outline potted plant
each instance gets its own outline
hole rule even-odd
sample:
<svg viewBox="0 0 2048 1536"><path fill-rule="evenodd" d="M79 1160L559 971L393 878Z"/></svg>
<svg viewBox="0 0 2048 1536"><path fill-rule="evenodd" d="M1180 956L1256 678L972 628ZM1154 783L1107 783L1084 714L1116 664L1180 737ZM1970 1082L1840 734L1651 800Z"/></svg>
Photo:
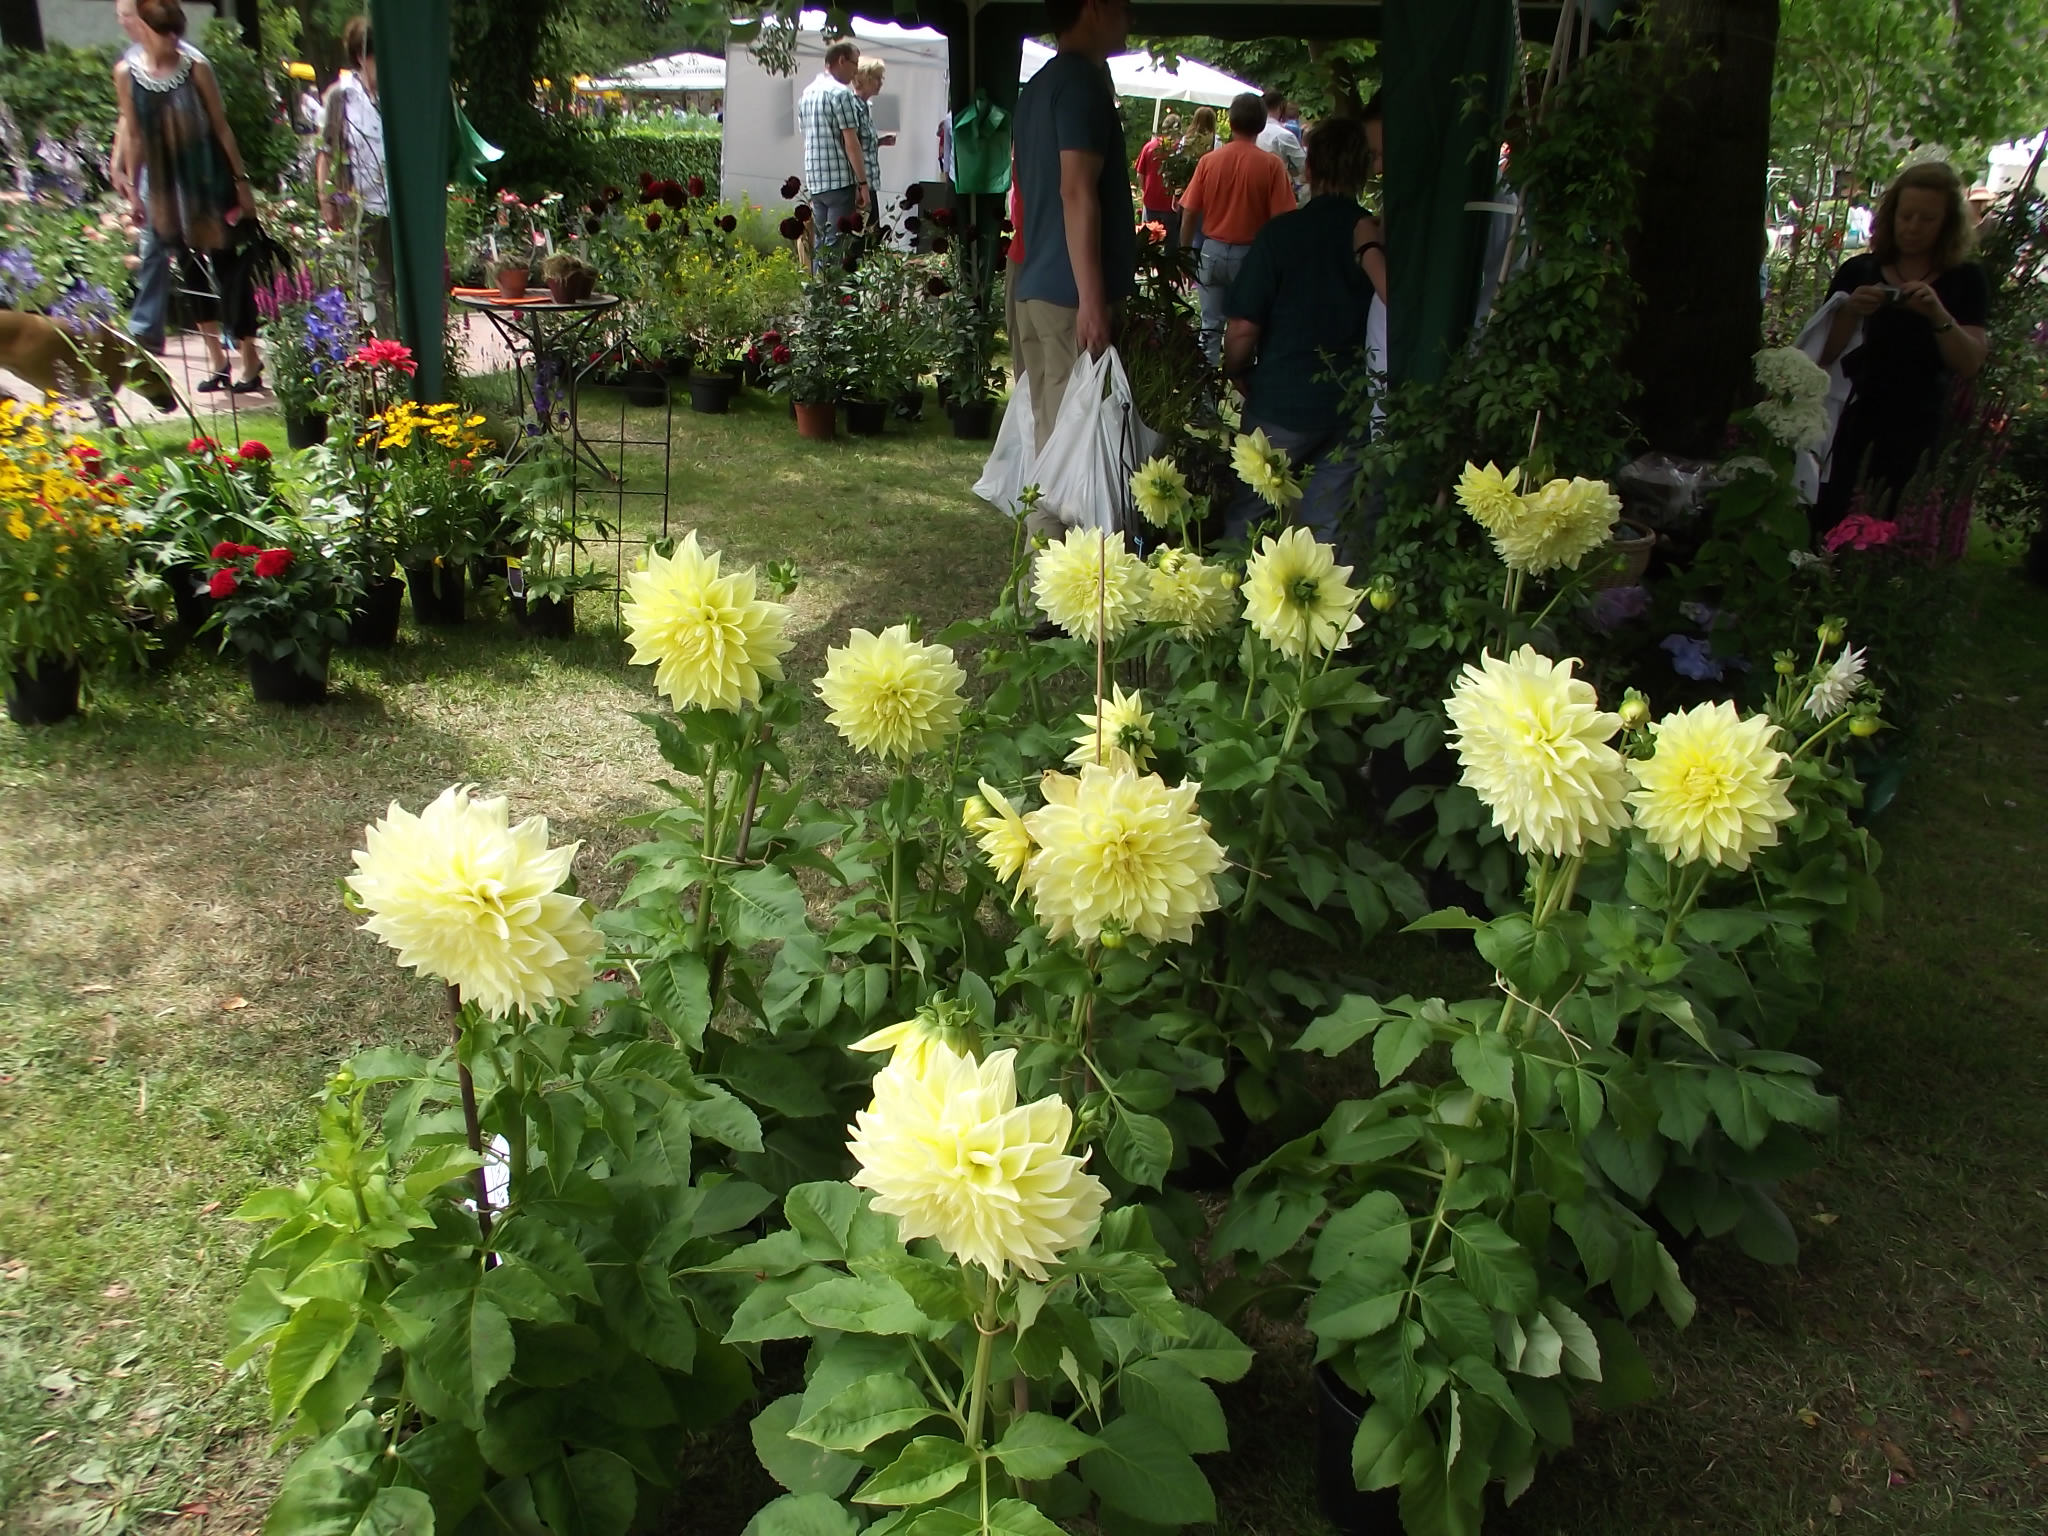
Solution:
<svg viewBox="0 0 2048 1536"><path fill-rule="evenodd" d="M507 583L514 619L523 633L538 638L569 638L574 632L574 599L577 592L606 590L610 584L607 574L595 566L578 564L588 538L604 540L614 537L617 530L598 515L579 520L574 511L574 471L568 450L556 439L550 439L505 475L505 487L515 496L512 535L522 553L508 560Z"/></svg>
<svg viewBox="0 0 2048 1536"><path fill-rule="evenodd" d="M693 240L683 246L672 269L676 312L696 362L688 380L693 412L723 415L738 387L739 360L753 331L753 313L746 296L738 263L722 259L708 242Z"/></svg>
<svg viewBox="0 0 2048 1536"><path fill-rule="evenodd" d="M324 534L347 559L359 594L351 611L345 644L353 648L389 649L396 644L407 584L399 563L399 532L393 518L390 498L377 494L384 477L364 462L320 445L306 451L297 463L298 478L308 487L303 521Z"/></svg>
<svg viewBox="0 0 2048 1536"><path fill-rule="evenodd" d="M558 252L545 260L542 266L542 275L552 299L557 303L578 303L590 298L595 290L597 274L595 269L573 252Z"/></svg>
<svg viewBox="0 0 2048 1536"><path fill-rule="evenodd" d="M268 468L268 449L255 439L243 446L255 450L250 458L203 435L165 454L154 474L158 491L144 523L144 537L151 547L158 575L169 587L179 621L189 633L198 634L212 611L207 591L208 552L217 542L250 538L254 529L275 516L274 491Z"/></svg>
<svg viewBox="0 0 2048 1536"><path fill-rule="evenodd" d="M953 395L952 413L955 438L979 440L989 436L1000 377L993 363L1002 304L993 284L1006 262L1007 240L985 240L978 225L960 221L952 209L936 209L931 216L944 232L934 239L933 250L948 259L948 272L927 280L927 295L941 302L947 348L944 358Z"/></svg>
<svg viewBox="0 0 2048 1536"><path fill-rule="evenodd" d="M535 248L545 245L545 236L536 219L538 205L527 205L508 189L500 193L494 216L483 235L483 266L497 286L500 297L510 300L523 299L530 279Z"/></svg>
<svg viewBox="0 0 2048 1536"><path fill-rule="evenodd" d="M800 312L785 333L785 339L769 353L767 368L771 389L790 396L801 437L827 441L836 434L837 401L845 394L852 372L851 331L854 323L848 314L858 302L854 292L826 275L806 286Z"/></svg>
<svg viewBox="0 0 2048 1536"><path fill-rule="evenodd" d="M345 364L355 349L359 327L346 294L338 284L316 289L312 272L301 267L298 271L278 274L270 284L255 291L272 384L285 423L289 446L301 450L324 440Z"/></svg>
<svg viewBox="0 0 2048 1536"><path fill-rule="evenodd" d="M875 436L882 434L891 408L918 389L939 344L936 309L924 293L925 276L911 260L894 251L877 251L861 259L852 282L858 298L857 317L849 339L852 366L846 403L848 430L856 435Z"/></svg>
<svg viewBox="0 0 2048 1536"><path fill-rule="evenodd" d="M222 542L210 552L213 566L208 583L215 610L207 623L246 655L252 692L259 701L295 706L322 703L327 695L329 661L333 647L347 636L350 611L359 590L347 551L319 529L288 521L262 529L263 543Z"/></svg>
<svg viewBox="0 0 2048 1536"><path fill-rule="evenodd" d="M8 470L9 489L0 494L0 668L8 715L22 725L54 724L76 714L82 672L125 645L139 656L142 633L123 622L122 610L130 585L131 526L122 515L124 488L105 475L99 450L79 440L60 447L48 434L54 408L0 402L0 456Z"/></svg>
<svg viewBox="0 0 2048 1536"><path fill-rule="evenodd" d="M400 399L370 421L357 442L377 457L364 476L390 525L411 591L415 617L424 625L454 625L466 618L465 569L469 561L486 550L488 537L502 519L496 486L504 467L491 453L492 444L479 430L486 418L450 401L422 407Z"/></svg>

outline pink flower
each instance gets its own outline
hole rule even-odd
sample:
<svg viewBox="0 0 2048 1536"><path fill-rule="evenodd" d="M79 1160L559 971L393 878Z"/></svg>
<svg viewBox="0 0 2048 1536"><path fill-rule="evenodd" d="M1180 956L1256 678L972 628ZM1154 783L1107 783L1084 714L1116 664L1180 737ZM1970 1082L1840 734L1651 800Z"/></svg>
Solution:
<svg viewBox="0 0 2048 1536"><path fill-rule="evenodd" d="M1898 535L1898 524L1894 521L1876 519L1865 513L1852 513L1825 535L1823 542L1826 552L1833 553L1845 547L1859 551L1887 545Z"/></svg>

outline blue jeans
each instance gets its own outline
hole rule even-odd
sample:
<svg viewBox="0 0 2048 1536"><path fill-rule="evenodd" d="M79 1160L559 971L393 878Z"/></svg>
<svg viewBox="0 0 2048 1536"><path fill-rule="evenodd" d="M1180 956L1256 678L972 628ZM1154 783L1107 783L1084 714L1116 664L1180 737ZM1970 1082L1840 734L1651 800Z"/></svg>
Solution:
<svg viewBox="0 0 2048 1536"><path fill-rule="evenodd" d="M1224 306L1228 291L1251 248L1249 243L1233 244L1212 239L1203 244L1196 266L1201 318L1201 341L1206 357L1213 368L1220 360L1225 319Z"/></svg>
<svg viewBox="0 0 2048 1536"><path fill-rule="evenodd" d="M139 248L140 259L135 296L127 322L128 335L143 349L157 355L164 351L174 258L178 263L192 314L200 321L212 321L220 317L220 305L211 295L212 281L193 251L165 242L152 227L145 225ZM227 345L234 346L239 338L229 332L224 338Z"/></svg>
<svg viewBox="0 0 2048 1536"><path fill-rule="evenodd" d="M1263 430L1271 443L1285 453L1293 469L1305 475L1302 498L1291 515L1293 523L1308 528L1319 541L1334 545L1341 563L1352 560L1352 543L1343 522L1352 501L1360 469L1356 456L1365 441L1348 423L1318 433L1282 427L1245 413L1240 429L1246 433ZM1242 539L1260 519L1273 515L1270 506L1241 481L1226 510L1226 536ZM1370 542L1372 513L1369 508L1359 533L1360 549Z"/></svg>
<svg viewBox="0 0 2048 1536"><path fill-rule="evenodd" d="M842 244L856 237L839 232L838 220L857 215L857 187L849 186L812 193L811 203L814 244L813 273L817 271L828 258L836 259Z"/></svg>

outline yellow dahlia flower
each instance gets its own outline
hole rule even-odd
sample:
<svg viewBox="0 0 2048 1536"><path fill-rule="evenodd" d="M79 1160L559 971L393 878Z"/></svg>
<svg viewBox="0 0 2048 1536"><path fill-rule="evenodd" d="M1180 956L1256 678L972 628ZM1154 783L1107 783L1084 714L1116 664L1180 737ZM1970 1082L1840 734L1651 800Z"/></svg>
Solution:
<svg viewBox="0 0 2048 1536"><path fill-rule="evenodd" d="M1035 843L1025 820L1003 794L983 780L977 784L981 794L968 800L963 810L963 823L969 831L978 834L977 842L999 881L1007 883L1023 871L1035 853Z"/></svg>
<svg viewBox="0 0 2048 1536"><path fill-rule="evenodd" d="M1489 533L1496 533L1521 516L1522 499L1518 492L1523 472L1519 467L1503 473L1491 461L1482 469L1468 461L1455 489L1456 498L1463 509Z"/></svg>
<svg viewBox="0 0 2048 1536"><path fill-rule="evenodd" d="M1773 746L1774 724L1763 714L1741 719L1733 703L1721 701L1670 714L1653 726L1654 756L1631 764L1638 787L1630 796L1637 825L1670 861L1688 863L1702 860L1736 870L1746 869L1754 852L1777 843L1779 825L1794 814L1781 769L1785 755Z"/></svg>
<svg viewBox="0 0 2048 1536"><path fill-rule="evenodd" d="M1164 548L1156 554L1152 565L1147 618L1172 626L1175 634L1182 639L1202 639L1223 627L1235 614L1237 607L1233 594L1238 582L1234 571L1207 564L1199 554L1180 548Z"/></svg>
<svg viewBox="0 0 2048 1536"><path fill-rule="evenodd" d="M1169 789L1159 777L1089 765L1075 778L1049 771L1041 782L1047 804L1022 819L1039 849L1023 874L1035 911L1054 939L1072 935L1084 943L1096 940L1106 928L1118 934L1135 933L1154 941L1180 942L1191 938L1197 919L1219 904L1212 878L1225 864L1224 854L1195 808L1200 784L1190 781Z"/></svg>
<svg viewBox="0 0 2048 1536"><path fill-rule="evenodd" d="M635 664L654 663L656 687L678 708L737 710L742 702L759 702L763 678L782 679L781 658L793 645L784 633L792 611L782 604L756 598L755 576L751 570L720 576L720 554L704 554L693 531L671 557L651 553L644 567L629 574L630 599L622 607Z"/></svg>
<svg viewBox="0 0 2048 1536"><path fill-rule="evenodd" d="M1461 779L1491 809L1493 821L1528 854L1540 852L1556 859L1581 854L1587 842L1606 846L1611 829L1626 823L1628 782L1624 758L1609 743L1621 726L1620 716L1600 710L1593 686L1572 676L1576 660L1553 662L1526 644L1506 661L1486 652L1478 666L1467 665L1446 707L1453 726L1452 743L1464 769Z"/></svg>
<svg viewBox="0 0 2048 1536"><path fill-rule="evenodd" d="M1106 641L1114 641L1147 615L1151 570L1127 550L1122 534L1108 535L1094 529L1069 529L1061 541L1046 548L1038 556L1032 591L1047 617L1070 635L1094 642L1100 627Z"/></svg>
<svg viewBox="0 0 2048 1536"><path fill-rule="evenodd" d="M1505 564L1534 576L1559 567L1577 569L1586 555L1606 544L1621 505L1604 482L1577 478L1570 481L1555 479L1521 501L1521 513L1491 533L1497 551Z"/></svg>
<svg viewBox="0 0 2048 1536"><path fill-rule="evenodd" d="M1261 429L1248 435L1241 434L1236 437L1232 450L1233 467L1241 480L1276 510L1283 512L1302 496L1302 489L1293 474L1286 454L1271 443Z"/></svg>
<svg viewBox="0 0 2048 1536"><path fill-rule="evenodd" d="M1306 529L1294 528L1264 540L1261 549L1249 562L1245 584L1246 615L1254 630L1275 649L1291 659L1323 654L1342 646L1345 637L1362 625L1356 611L1362 595L1347 584L1351 566L1336 566L1333 547L1317 542Z"/></svg>
<svg viewBox="0 0 2048 1536"><path fill-rule="evenodd" d="M493 1017L527 1011L582 990L604 945L580 900L559 891L580 843L549 849L546 818L534 817L510 828L506 798L471 799L471 786L451 786L416 817L394 802L383 820L366 829L366 847L352 854L357 871L345 881L371 914L363 927L398 952L399 963L456 985L464 999Z"/></svg>
<svg viewBox="0 0 2048 1536"><path fill-rule="evenodd" d="M1065 761L1076 768L1096 763L1141 774L1147 767L1153 754L1152 714L1143 709L1142 693L1129 693L1115 685L1112 698L1099 706L1099 714L1081 714L1082 731L1074 738L1076 745Z"/></svg>
<svg viewBox="0 0 2048 1536"><path fill-rule="evenodd" d="M874 1031L853 1043L848 1049L865 1052L890 1051L891 1058L887 1066L905 1071L914 1076L922 1075L931 1061L934 1048L942 1047L943 1043L922 1018L914 1018Z"/></svg>
<svg viewBox="0 0 2048 1536"><path fill-rule="evenodd" d="M965 675L948 647L913 641L906 625L898 624L877 635L856 627L845 646L828 650L826 671L815 687L829 709L828 719L854 747L888 758L904 759L934 749L959 731Z"/></svg>
<svg viewBox="0 0 2048 1536"><path fill-rule="evenodd" d="M1011 1266L1036 1280L1046 1279L1045 1266L1084 1241L1108 1200L1108 1189L1065 1150L1072 1136L1072 1111L1056 1094L1019 1107L1012 1050L997 1051L982 1063L934 1042L919 1072L893 1062L875 1076L873 1104L857 1113L847 1148L860 1166L851 1182L874 1193L873 1209L896 1217L902 1242L930 1236L956 1258L1000 1278Z"/></svg>
<svg viewBox="0 0 2048 1536"><path fill-rule="evenodd" d="M1185 478L1170 458L1159 456L1148 460L1132 474L1130 486L1137 509L1147 522L1158 527L1169 527L1185 513L1189 501Z"/></svg>

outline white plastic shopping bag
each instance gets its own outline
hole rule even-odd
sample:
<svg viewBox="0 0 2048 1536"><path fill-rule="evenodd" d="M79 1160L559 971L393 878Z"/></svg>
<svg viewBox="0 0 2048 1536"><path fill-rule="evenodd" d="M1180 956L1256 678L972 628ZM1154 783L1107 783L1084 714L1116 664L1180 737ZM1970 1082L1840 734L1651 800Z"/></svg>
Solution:
<svg viewBox="0 0 2048 1536"><path fill-rule="evenodd" d="M1138 418L1126 373L1114 347L1095 359L1084 355L1076 359L1054 428L1037 457L1036 473L1044 507L1069 526L1113 531L1120 528L1131 477L1139 465L1156 453L1162 439Z"/></svg>
<svg viewBox="0 0 2048 1536"><path fill-rule="evenodd" d="M1028 375L1019 376L1000 424L994 447L972 492L1005 513L1015 516L1020 492L1033 481L1036 461L1034 420Z"/></svg>

